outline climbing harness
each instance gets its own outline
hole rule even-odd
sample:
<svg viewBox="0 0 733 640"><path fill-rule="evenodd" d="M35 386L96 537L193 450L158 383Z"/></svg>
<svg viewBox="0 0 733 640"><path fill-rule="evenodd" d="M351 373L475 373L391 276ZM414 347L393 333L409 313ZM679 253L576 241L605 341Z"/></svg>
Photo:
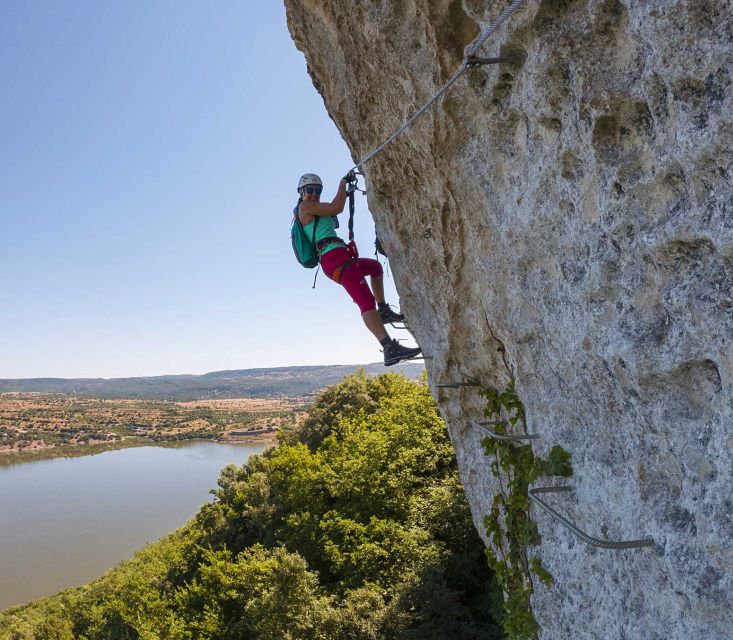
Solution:
<svg viewBox="0 0 733 640"><path fill-rule="evenodd" d="M335 236L319 239L315 244L315 248L319 256L324 252L325 248L332 244L337 244L341 245L346 246L346 242Z"/></svg>
<svg viewBox="0 0 733 640"><path fill-rule="evenodd" d="M572 493L574 488L566 486L555 486L553 487L540 487L528 490L530 497L549 514L555 519L562 524L581 540L592 546L597 547L616 550L649 547L655 544L653 540L649 538L625 541L612 541L599 539L591 536L584 532L537 496L538 494L551 493Z"/></svg>
<svg viewBox="0 0 733 640"><path fill-rule="evenodd" d="M503 61L508 61L507 58L476 58L475 53L488 38L523 4L524 0L514 0L509 6L500 13L496 20L483 31L469 48L462 64L449 80L419 109L400 127L393 133L380 145L361 159L351 170L361 169L366 163L380 152L393 141L427 110L440 97L469 70L484 64L491 64Z"/></svg>

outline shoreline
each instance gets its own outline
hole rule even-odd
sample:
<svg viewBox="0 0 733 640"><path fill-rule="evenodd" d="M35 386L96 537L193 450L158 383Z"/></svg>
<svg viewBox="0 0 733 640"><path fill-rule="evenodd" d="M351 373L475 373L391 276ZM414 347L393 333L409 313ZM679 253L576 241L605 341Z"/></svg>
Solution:
<svg viewBox="0 0 733 640"><path fill-rule="evenodd" d="M269 434L250 437L244 436L230 438L225 437L209 438L192 438L159 440L143 437L132 437L113 442L86 444L66 444L62 445L20 449L10 449L0 450L0 468L22 464L30 462L48 460L58 458L71 458L97 454L112 451L145 446L170 447L191 442L210 442L222 444L275 444L277 440L277 430Z"/></svg>

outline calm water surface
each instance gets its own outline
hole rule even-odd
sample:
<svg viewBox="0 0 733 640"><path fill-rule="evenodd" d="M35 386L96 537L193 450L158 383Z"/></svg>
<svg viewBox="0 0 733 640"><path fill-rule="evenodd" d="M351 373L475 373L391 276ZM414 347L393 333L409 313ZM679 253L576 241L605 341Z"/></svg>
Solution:
<svg viewBox="0 0 733 640"><path fill-rule="evenodd" d="M0 469L0 610L92 580L131 555L138 549L181 526L196 513L202 504L212 499L209 491L215 487L221 468L229 463L243 464L251 454L263 452L265 445L196 442L167 447L143 447L111 451L83 457L32 461Z"/></svg>

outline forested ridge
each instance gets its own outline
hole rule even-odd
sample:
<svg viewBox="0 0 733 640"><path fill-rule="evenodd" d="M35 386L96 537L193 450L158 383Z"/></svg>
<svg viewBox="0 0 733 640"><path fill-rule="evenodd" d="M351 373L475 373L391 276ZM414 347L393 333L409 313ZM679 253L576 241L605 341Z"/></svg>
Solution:
<svg viewBox="0 0 733 640"><path fill-rule="evenodd" d="M501 596L491 575L463 493L451 444L427 385L391 373L372 378L356 373L321 393L305 421L280 432L280 445L252 458L243 467L227 466L220 475L214 501L205 505L185 526L139 553L91 584L0 613L0 639L96 640L171 639L271 640L482 639L500 638Z"/></svg>
<svg viewBox="0 0 733 640"><path fill-rule="evenodd" d="M363 365L344 365L300 366L217 371L199 375L171 375L106 379L100 378L70 378L0 379L0 393L31 393L62 394L89 398L188 401L208 399L222 399L292 397L312 394L363 368L370 374L384 373L385 367L381 362ZM407 362L395 365L394 370L411 377L418 376L423 364Z"/></svg>

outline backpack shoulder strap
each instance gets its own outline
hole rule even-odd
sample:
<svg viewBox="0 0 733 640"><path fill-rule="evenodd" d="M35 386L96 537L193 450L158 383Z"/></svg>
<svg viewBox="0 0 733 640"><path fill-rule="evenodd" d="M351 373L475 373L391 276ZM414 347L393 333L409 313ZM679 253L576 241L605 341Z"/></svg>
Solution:
<svg viewBox="0 0 733 640"><path fill-rule="evenodd" d="M294 216L303 231L305 226L300 222L299 213L299 208L302 201L300 198L293 211ZM316 216L315 221L313 227L313 235L311 239L310 239L312 244L315 245L316 232L318 223L320 220L320 216Z"/></svg>
<svg viewBox="0 0 733 640"><path fill-rule="evenodd" d="M312 242L315 246L316 239L316 235L318 223L320 220L320 216L316 216L313 227L313 231Z"/></svg>

